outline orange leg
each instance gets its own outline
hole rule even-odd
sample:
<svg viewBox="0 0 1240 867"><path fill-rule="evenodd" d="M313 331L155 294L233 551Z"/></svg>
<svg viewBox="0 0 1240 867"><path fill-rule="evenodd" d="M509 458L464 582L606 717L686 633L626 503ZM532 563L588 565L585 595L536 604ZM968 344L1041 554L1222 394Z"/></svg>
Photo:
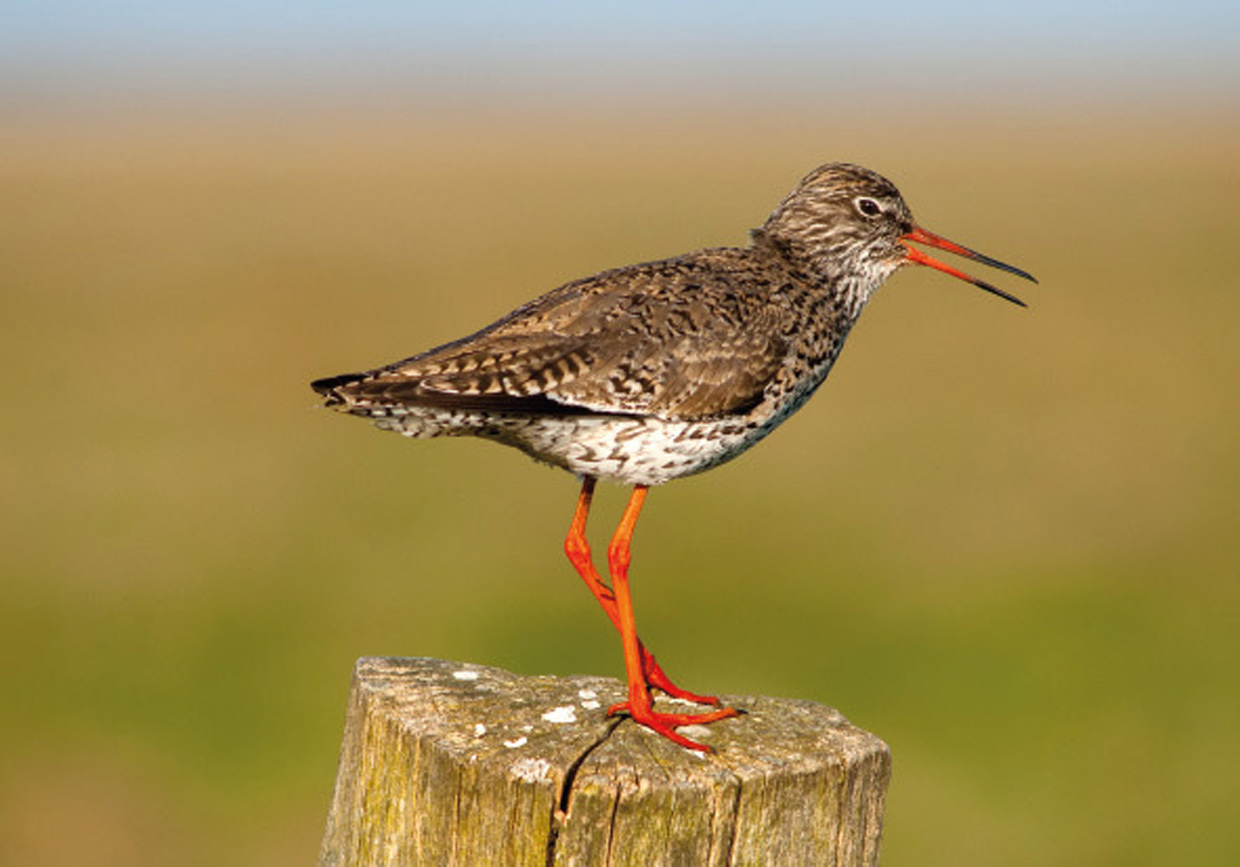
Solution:
<svg viewBox="0 0 1240 867"><path fill-rule="evenodd" d="M609 546L608 561L613 582L616 616L623 646L629 694L628 701L611 707L609 713L627 712L634 721L651 729L685 748L706 752L711 748L677 734L675 728L683 725L707 723L738 715L734 708L727 707L700 714L677 714L657 712L653 709L649 686L642 667L642 648L637 636L628 577L631 537L648 490L646 486L635 487Z"/></svg>
<svg viewBox="0 0 1240 867"><path fill-rule="evenodd" d="M586 524L595 486L595 478L585 477L570 530L565 542L565 549L568 557L617 630L622 629L613 592L602 580L594 566L591 551L585 535ZM717 697L696 694L677 687L665 674L653 656L639 640L638 647L642 673L645 683L673 697L701 704L719 705Z"/></svg>

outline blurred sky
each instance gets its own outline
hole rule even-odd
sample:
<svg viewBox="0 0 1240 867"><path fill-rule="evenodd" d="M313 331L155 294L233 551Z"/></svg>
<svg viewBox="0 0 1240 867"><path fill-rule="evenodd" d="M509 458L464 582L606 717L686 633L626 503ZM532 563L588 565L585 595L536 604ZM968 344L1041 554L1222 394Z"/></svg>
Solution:
<svg viewBox="0 0 1240 867"><path fill-rule="evenodd" d="M936 2L771 2L628 0L623 3L549 2L323 2L319 0L110 2L79 0L19 0L7 3L0 35L0 96L10 103L191 95L236 97L294 91L334 97L378 87L417 92L525 91L550 85L560 91L694 89L773 89L777 84L783 93L891 90L938 93L942 89L1070 92L1084 84L1098 92L1233 101L1240 80L1240 4L1233 0L1183 0L1179 2L1075 2L1060 0L1015 4L959 0Z"/></svg>

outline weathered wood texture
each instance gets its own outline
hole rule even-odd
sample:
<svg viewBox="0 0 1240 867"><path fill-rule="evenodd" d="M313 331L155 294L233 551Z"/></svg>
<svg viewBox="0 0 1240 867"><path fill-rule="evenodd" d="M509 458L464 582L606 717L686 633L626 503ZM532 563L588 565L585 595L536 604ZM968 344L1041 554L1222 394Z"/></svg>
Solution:
<svg viewBox="0 0 1240 867"><path fill-rule="evenodd" d="M849 724L836 710L805 701L739 696L725 700L749 712L738 718L683 730L718 750L703 758L623 719L606 717L607 706L625 698L621 682L600 677L528 677L477 665L436 660L367 658L357 662L334 795L321 852L321 865L507 864L654 865L810 864L867 865L877 864L884 798L891 767L889 748L879 739Z"/></svg>

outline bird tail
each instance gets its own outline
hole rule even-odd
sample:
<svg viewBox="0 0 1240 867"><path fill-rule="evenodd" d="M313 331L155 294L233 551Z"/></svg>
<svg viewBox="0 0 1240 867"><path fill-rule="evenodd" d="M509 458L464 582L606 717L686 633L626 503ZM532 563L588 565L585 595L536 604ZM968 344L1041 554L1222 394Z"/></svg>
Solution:
<svg viewBox="0 0 1240 867"><path fill-rule="evenodd" d="M318 393L326 398L326 406L334 406L348 403L347 399L337 390L343 387L355 383L365 378L368 374L360 373L351 373L322 378L311 382L311 388Z"/></svg>

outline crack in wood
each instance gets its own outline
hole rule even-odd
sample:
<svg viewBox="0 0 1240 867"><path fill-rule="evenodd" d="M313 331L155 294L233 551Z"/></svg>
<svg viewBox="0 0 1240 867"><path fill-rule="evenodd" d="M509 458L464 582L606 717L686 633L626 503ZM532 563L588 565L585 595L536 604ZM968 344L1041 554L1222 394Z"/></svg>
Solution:
<svg viewBox="0 0 1240 867"><path fill-rule="evenodd" d="M731 865L735 863L734 859L737 848L737 842L741 821L740 815L742 791L744 782L740 775L736 775L736 791L732 809L732 826L728 841L728 850L726 854L726 864Z"/></svg>
<svg viewBox="0 0 1240 867"><path fill-rule="evenodd" d="M673 744L596 707L575 725L549 718L548 713L590 695L622 694L624 684L585 676L558 678L523 676L478 665L439 660L374 658L360 661L355 674L333 800L320 857L323 867L381 863L404 867L420 863L639 863L643 864L838 863L843 867L872 867L877 863L884 795L890 776L890 753L882 741L850 725L836 710L795 699L732 698L763 710L742 721L725 721L711 728L715 756L689 755Z"/></svg>
<svg viewBox="0 0 1240 867"><path fill-rule="evenodd" d="M612 853L616 838L615 830L617 817L622 796L622 787L617 785L609 819L606 854L605 855L604 865L610 865L612 861Z"/></svg>
<svg viewBox="0 0 1240 867"><path fill-rule="evenodd" d="M547 867L553 867L556 847L561 827L568 818L573 783L582 765L591 754L608 740L623 721L623 718L617 718L610 723L602 736L588 746L567 767L558 797L553 806L548 835L546 862Z"/></svg>

